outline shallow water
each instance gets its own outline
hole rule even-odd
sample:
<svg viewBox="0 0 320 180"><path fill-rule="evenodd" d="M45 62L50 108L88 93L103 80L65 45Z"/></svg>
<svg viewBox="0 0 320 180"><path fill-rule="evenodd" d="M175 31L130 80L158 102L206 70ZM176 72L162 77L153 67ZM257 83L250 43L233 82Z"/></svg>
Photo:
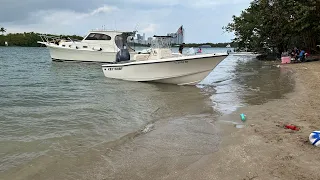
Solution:
<svg viewBox="0 0 320 180"><path fill-rule="evenodd" d="M153 177L148 172L156 173L156 169L163 168L158 174L170 172L170 168L180 168L185 164L197 159L201 154L206 154L216 150L220 142L218 130L214 127L214 120L223 113L229 113L246 104L260 104L268 100L282 97L286 93L291 91L294 83L290 76L290 71L256 60L248 56L228 56L199 86L180 86L161 84L130 82L108 79L104 77L101 68L101 64L52 62L46 48L30 48L2 47L0 53L0 179L52 179L56 178L69 179L84 179L96 174L96 179L120 177L119 173L128 169L128 175L140 173L142 177ZM203 49L203 52L226 52L226 48L216 49ZM194 157L190 159L181 158L181 155Z"/></svg>

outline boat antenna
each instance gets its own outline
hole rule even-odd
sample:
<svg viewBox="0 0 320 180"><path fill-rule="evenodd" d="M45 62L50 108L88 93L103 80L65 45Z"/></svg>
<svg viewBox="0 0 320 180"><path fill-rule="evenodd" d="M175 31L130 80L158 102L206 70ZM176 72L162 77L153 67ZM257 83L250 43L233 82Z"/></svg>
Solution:
<svg viewBox="0 0 320 180"><path fill-rule="evenodd" d="M66 37L74 44L75 44L73 40L69 37Z"/></svg>
<svg viewBox="0 0 320 180"><path fill-rule="evenodd" d="M137 23L134 29L135 32L138 32L138 30L137 30L139 26L139 24Z"/></svg>

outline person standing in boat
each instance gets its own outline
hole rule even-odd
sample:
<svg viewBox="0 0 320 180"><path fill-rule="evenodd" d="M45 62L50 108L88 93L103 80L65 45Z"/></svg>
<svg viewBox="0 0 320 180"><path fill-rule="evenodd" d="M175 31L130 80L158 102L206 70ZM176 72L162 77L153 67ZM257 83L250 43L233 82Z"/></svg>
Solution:
<svg viewBox="0 0 320 180"><path fill-rule="evenodd" d="M179 47L179 52L181 55L185 44L186 43L182 43Z"/></svg>

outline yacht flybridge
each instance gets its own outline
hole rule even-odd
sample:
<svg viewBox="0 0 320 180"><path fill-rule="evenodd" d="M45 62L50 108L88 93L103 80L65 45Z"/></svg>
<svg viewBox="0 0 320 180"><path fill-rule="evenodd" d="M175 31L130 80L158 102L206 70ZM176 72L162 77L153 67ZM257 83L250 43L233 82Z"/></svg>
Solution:
<svg viewBox="0 0 320 180"><path fill-rule="evenodd" d="M128 42L132 41L134 36L135 36L135 32L123 32L119 31L99 30L92 30L85 36L83 40L79 41L74 41L69 38L63 39L59 37L43 35L40 35L42 41L38 41L38 43L46 45L49 49L50 55L53 61L73 61L96 62L105 62L110 63L114 61L116 54L120 49L119 47L126 46L126 47L132 55L136 54L134 49L130 47Z"/></svg>

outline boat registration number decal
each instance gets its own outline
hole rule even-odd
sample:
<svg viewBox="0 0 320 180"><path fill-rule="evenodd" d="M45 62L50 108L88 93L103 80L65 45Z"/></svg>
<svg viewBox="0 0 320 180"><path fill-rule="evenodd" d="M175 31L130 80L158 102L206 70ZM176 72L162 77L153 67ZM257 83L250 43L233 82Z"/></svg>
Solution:
<svg viewBox="0 0 320 180"><path fill-rule="evenodd" d="M188 61L176 61L173 63L177 64L188 63Z"/></svg>
<svg viewBox="0 0 320 180"><path fill-rule="evenodd" d="M118 70L122 70L122 67L113 67L106 69L109 71Z"/></svg>

